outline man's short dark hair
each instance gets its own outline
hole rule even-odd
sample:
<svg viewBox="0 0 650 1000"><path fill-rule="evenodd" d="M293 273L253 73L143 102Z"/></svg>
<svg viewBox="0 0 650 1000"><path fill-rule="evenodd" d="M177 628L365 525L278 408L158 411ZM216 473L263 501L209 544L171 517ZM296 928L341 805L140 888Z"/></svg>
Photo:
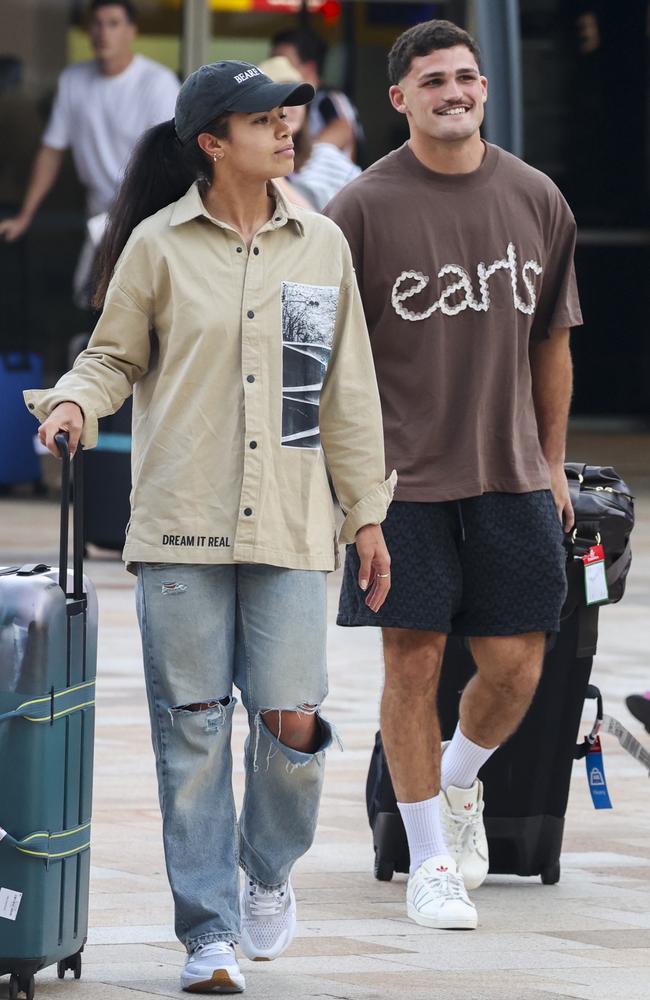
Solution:
<svg viewBox="0 0 650 1000"><path fill-rule="evenodd" d="M480 50L471 35L455 24L446 20L432 20L419 24L407 30L397 38L388 55L388 72L390 83L395 86L408 74L414 57L427 55L434 51L462 45L468 48L475 58L478 65L480 65Z"/></svg>
<svg viewBox="0 0 650 1000"><path fill-rule="evenodd" d="M275 34L271 40L271 46L290 45L296 49L301 62L315 62L319 76L322 73L327 52L327 43L313 32L302 29L286 29Z"/></svg>
<svg viewBox="0 0 650 1000"><path fill-rule="evenodd" d="M91 17L98 10L107 6L117 6L123 9L128 21L133 24L137 24L137 11L134 3L130 0L92 0L90 11Z"/></svg>

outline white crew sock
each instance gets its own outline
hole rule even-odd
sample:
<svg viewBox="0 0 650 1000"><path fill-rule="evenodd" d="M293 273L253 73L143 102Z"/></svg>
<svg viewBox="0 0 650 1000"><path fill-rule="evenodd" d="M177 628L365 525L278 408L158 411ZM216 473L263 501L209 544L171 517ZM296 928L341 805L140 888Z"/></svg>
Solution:
<svg viewBox="0 0 650 1000"><path fill-rule="evenodd" d="M406 831L410 855L410 874L414 873L419 866L430 857L448 854L448 849L444 839L440 816L439 795L432 798L418 802L406 803L397 802Z"/></svg>
<svg viewBox="0 0 650 1000"><path fill-rule="evenodd" d="M446 791L449 786L467 789L471 788L477 777L479 770L495 751L498 747L489 749L480 746L467 739L461 731L458 723L453 738L442 753L441 770L441 789Z"/></svg>

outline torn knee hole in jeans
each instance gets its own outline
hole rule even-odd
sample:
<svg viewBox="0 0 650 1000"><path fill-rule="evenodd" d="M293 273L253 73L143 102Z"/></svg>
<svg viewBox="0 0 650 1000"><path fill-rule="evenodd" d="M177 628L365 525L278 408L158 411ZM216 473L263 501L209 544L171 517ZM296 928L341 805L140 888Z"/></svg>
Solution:
<svg viewBox="0 0 650 1000"><path fill-rule="evenodd" d="M299 767L305 767L315 759L320 763L320 758L324 757L325 748L322 744L329 745L330 737L336 741L339 748L343 749L341 741L333 725L321 717L319 704L304 703L294 708L263 709L257 712L254 718L255 734L255 742L253 758L253 770L258 772L258 752L263 722L268 734L273 738L268 740L269 745L266 757L266 769L268 770L271 760L283 747L288 754L299 752L291 746L282 742L282 724L283 714L288 713L300 717L306 715L316 717L318 727L321 739L321 748L313 753L304 753L305 760L296 761L288 759L286 763L286 769L290 773ZM272 713L278 716L277 735L270 727L264 717ZM273 739L278 741L279 746L274 743Z"/></svg>
<svg viewBox="0 0 650 1000"><path fill-rule="evenodd" d="M234 704L234 700L230 695L223 698L191 703L170 707L168 711L173 727L175 719L181 716L194 716L203 715L205 719L204 731L217 731L221 729L226 715L226 710Z"/></svg>
<svg viewBox="0 0 650 1000"><path fill-rule="evenodd" d="M261 710L258 714L264 721L270 732L281 742L282 732L282 722L283 712L297 715L299 719L303 715L313 716L317 714L319 709L318 705L303 704L295 709L267 709ZM268 716L277 716L277 734L274 730L274 726L270 725L271 720L266 718Z"/></svg>

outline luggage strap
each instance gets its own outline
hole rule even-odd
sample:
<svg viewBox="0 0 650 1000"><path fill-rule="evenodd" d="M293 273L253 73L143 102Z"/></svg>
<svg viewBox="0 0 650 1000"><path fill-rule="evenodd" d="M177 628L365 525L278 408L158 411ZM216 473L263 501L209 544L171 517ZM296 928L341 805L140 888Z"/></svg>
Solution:
<svg viewBox="0 0 650 1000"><path fill-rule="evenodd" d="M616 719L604 713L601 727L601 732L607 733L616 737L621 747L644 767L648 772L650 778L650 752Z"/></svg>
<svg viewBox="0 0 650 1000"><path fill-rule="evenodd" d="M91 680L56 692L52 691L48 694L23 702L10 711L0 714L0 722L13 718L23 718L27 721L38 723L52 723L58 719L80 710L94 706L95 702L95 681Z"/></svg>
<svg viewBox="0 0 650 1000"><path fill-rule="evenodd" d="M18 840L0 827L0 841L14 848L21 853L41 860L52 861L70 857L90 847L90 825L90 820L75 828L52 833L45 831L35 832Z"/></svg>
<svg viewBox="0 0 650 1000"><path fill-rule="evenodd" d="M586 698L597 700L597 713L591 732L586 736L582 743L577 745L574 752L574 759L580 759L584 758L600 733L605 733L616 737L621 747L644 767L650 776L650 753L618 720L604 712L601 693L596 686L591 684L587 686Z"/></svg>

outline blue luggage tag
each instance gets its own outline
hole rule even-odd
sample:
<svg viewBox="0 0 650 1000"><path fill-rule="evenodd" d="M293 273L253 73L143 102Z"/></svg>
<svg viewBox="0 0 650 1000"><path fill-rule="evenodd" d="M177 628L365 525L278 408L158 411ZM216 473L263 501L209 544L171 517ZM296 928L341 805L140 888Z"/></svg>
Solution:
<svg viewBox="0 0 650 1000"><path fill-rule="evenodd" d="M599 736L596 736L586 754L585 758L588 782L593 804L596 809L611 809L612 805L608 792L604 769L602 749Z"/></svg>

